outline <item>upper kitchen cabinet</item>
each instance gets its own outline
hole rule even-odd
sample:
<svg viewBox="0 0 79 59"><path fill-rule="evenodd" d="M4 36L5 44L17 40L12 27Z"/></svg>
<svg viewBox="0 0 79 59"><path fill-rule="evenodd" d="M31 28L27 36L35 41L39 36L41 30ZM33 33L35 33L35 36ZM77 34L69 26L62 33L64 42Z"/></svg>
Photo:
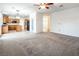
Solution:
<svg viewBox="0 0 79 59"><path fill-rule="evenodd" d="M20 21L20 19L9 17L11 16L3 16L3 23L19 23Z"/></svg>
<svg viewBox="0 0 79 59"><path fill-rule="evenodd" d="M3 16L3 23L9 23L10 19L9 20L9 16Z"/></svg>

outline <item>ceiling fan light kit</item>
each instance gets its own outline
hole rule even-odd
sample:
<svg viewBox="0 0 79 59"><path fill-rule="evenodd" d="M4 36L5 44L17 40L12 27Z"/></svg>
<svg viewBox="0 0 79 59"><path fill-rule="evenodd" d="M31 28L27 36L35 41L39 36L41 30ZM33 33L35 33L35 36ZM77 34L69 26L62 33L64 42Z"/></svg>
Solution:
<svg viewBox="0 0 79 59"><path fill-rule="evenodd" d="M39 10L40 9L49 9L49 5L52 5L52 3L41 3L40 6Z"/></svg>

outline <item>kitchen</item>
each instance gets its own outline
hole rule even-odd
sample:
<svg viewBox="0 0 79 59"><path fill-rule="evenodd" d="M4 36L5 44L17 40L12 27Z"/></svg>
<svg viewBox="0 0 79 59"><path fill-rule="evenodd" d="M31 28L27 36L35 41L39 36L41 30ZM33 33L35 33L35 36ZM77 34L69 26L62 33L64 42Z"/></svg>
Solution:
<svg viewBox="0 0 79 59"><path fill-rule="evenodd" d="M12 17L12 16L3 15L3 21L2 30L2 34L5 34L11 32L15 32L26 31L30 31L28 30L29 26L27 24L29 23L27 23L29 19L25 18ZM26 26L25 24L26 22Z"/></svg>

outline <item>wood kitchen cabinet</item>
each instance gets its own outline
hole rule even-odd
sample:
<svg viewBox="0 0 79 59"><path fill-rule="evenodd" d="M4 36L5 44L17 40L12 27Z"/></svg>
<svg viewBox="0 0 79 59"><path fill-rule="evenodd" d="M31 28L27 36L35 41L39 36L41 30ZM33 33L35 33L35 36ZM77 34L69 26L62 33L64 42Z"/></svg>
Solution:
<svg viewBox="0 0 79 59"><path fill-rule="evenodd" d="M11 30L16 30L16 25L8 25L10 31Z"/></svg>
<svg viewBox="0 0 79 59"><path fill-rule="evenodd" d="M13 19L8 16L3 16L3 23L19 23L21 21L18 19Z"/></svg>
<svg viewBox="0 0 79 59"><path fill-rule="evenodd" d="M16 31L22 31L22 26L18 25L16 27Z"/></svg>
<svg viewBox="0 0 79 59"><path fill-rule="evenodd" d="M9 26L9 30L15 30L17 32L22 30L22 27L19 25L9 25L8 28Z"/></svg>
<svg viewBox="0 0 79 59"><path fill-rule="evenodd" d="M7 33L8 33L8 25L3 25L2 28L2 34Z"/></svg>
<svg viewBox="0 0 79 59"><path fill-rule="evenodd" d="M9 23L10 19L9 20L9 16L3 16L3 23Z"/></svg>

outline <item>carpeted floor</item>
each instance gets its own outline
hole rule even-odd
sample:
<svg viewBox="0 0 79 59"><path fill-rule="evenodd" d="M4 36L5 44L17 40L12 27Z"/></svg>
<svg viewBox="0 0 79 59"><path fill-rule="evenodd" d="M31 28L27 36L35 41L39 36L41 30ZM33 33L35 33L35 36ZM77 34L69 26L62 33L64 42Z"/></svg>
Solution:
<svg viewBox="0 0 79 59"><path fill-rule="evenodd" d="M23 32L19 32L17 33L11 33L3 35L0 39L0 55L3 56L78 56L79 54L79 38L77 37L73 37L60 34L52 33L51 32L47 33L35 33Z"/></svg>

